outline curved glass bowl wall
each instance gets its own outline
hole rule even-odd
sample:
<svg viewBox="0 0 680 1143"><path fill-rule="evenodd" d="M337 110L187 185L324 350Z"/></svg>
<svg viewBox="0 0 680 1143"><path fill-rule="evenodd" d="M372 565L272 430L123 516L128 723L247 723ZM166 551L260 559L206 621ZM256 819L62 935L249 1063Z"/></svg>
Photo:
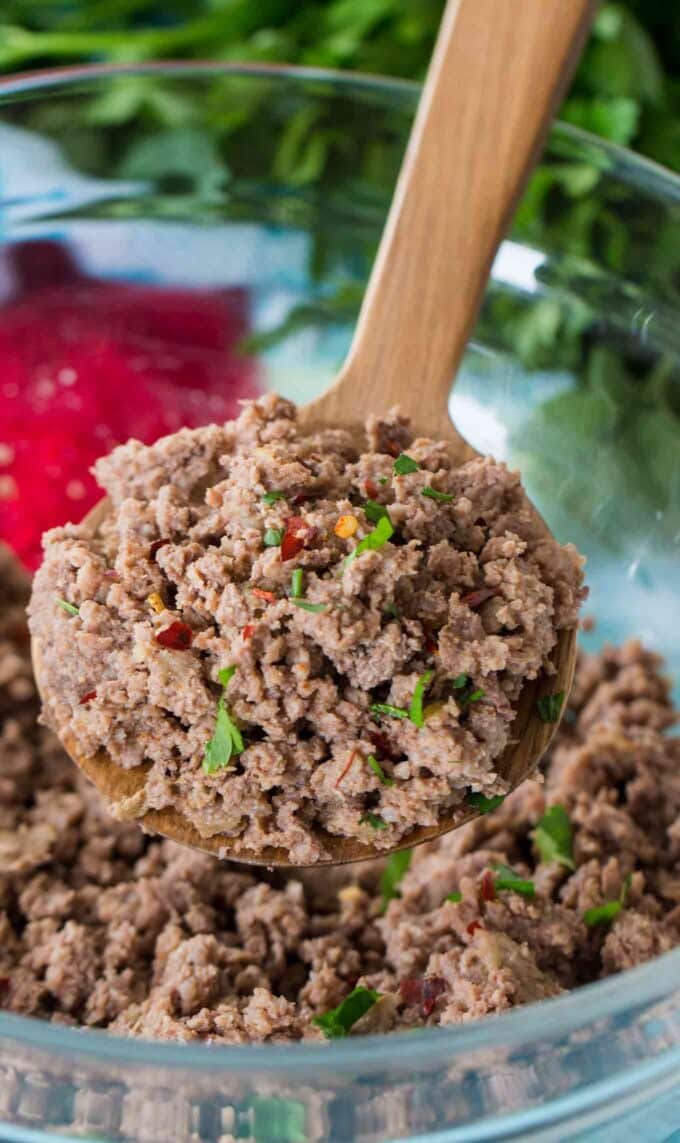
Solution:
<svg viewBox="0 0 680 1143"><path fill-rule="evenodd" d="M301 401L322 390L344 357L418 95L411 85L369 79L209 66L79 70L0 84L0 426L0 514L0 532L32 565L41 528L79 516L95 494L86 471L91 458L123 434L150 438L175 426L229 415L238 396L269 387ZM573 539L587 555L594 630L583 639L591 647L636 636L662 652L677 675L680 515L680 181L625 152L558 125L496 262L487 298L452 399L452 414L473 445L521 467L529 493L560 539ZM7 1140L47 1140L67 1135L120 1141L262 1141L425 1139L667 1140L680 1121L680 952L570 996L451 1030L315 1046L214 1047L141 1043L0 1014L0 1135ZM41 313L42 333L31 342L33 380L25 380L25 345L17 356L17 302ZM57 336L54 303L69 298Z"/></svg>

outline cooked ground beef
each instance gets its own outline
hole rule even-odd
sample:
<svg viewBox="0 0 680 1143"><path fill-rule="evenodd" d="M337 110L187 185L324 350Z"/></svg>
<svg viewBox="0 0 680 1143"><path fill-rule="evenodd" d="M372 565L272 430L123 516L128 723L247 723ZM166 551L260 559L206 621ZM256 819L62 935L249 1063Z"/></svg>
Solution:
<svg viewBox="0 0 680 1143"><path fill-rule="evenodd" d="M546 765L545 782L528 781L493 812L436 843L418 848L385 912L380 880L398 855L382 862L284 876L261 874L144 835L134 823L111 820L94 789L67 759L52 734L37 725L38 703L30 673L23 609L28 588L5 553L0 560L0 1003L10 1010L66 1023L103 1027L119 1033L184 1040L269 1041L324 1037L312 1020L342 1002L356 985L376 989L381 997L353 1027L356 1032L459 1022L559 993L648 960L680 943L680 740L664 733L675 718L658 658L634 643L581 661L570 706ZM549 805L564 808L573 827L572 868L558 860L542 860L532 833ZM498 861L533 886L533 898L498 886ZM621 906L609 920L586 924L586 911L615 901Z"/></svg>
<svg viewBox="0 0 680 1143"><path fill-rule="evenodd" d="M493 796L508 790L494 765L509 741L514 704L525 682L548 670L558 630L575 625L583 593L580 555L546 536L526 500L517 474L486 458L453 469L445 443L413 438L406 422L396 414L366 426L366 451L360 453L345 431L301 432L293 405L273 395L247 405L236 423L179 432L149 447L132 440L96 464L96 474L115 509L95 538L75 525L49 532L32 602L32 628L42 647L42 682L49 722L86 757L103 747L122 768L149 766L143 795L118 806L119 814L174 807L205 837L229 835L232 852L282 846L295 864L311 864L327 855L320 830L390 849L415 826L435 826L445 810L464 802L470 790ZM421 691L426 717L410 704ZM394 459L407 448L411 463Z"/></svg>

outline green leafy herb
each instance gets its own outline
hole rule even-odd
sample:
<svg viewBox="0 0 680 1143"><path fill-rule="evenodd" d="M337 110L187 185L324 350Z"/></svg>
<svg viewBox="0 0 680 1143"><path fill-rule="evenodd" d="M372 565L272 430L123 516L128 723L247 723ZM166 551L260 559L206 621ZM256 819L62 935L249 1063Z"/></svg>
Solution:
<svg viewBox="0 0 680 1143"><path fill-rule="evenodd" d="M380 550L389 540L394 533L394 529L389 516L384 516L379 519L374 529L358 543L355 549L344 560L344 569L359 556L365 552L371 550Z"/></svg>
<svg viewBox="0 0 680 1143"><path fill-rule="evenodd" d="M505 795L493 795L488 797L479 792L470 791L467 796L467 803L477 809L480 814L486 814L491 812L500 806L505 799Z"/></svg>
<svg viewBox="0 0 680 1143"><path fill-rule="evenodd" d="M313 1018L312 1022L321 1029L326 1037L330 1039L345 1037L351 1029L375 1004L380 998L380 993L373 989L369 989L363 986L358 986L335 1008L317 1017Z"/></svg>
<svg viewBox="0 0 680 1143"><path fill-rule="evenodd" d="M535 889L534 882L523 878L510 867L500 862L494 862L491 867L497 875L495 879L495 886L497 891L502 890L507 890L515 892L528 898L533 898L535 894Z"/></svg>
<svg viewBox="0 0 680 1143"><path fill-rule="evenodd" d="M616 918L623 908L626 902L633 876L629 874L624 881L618 899L604 903L586 910L583 916L583 920L588 927L593 927L602 924L609 924Z"/></svg>
<svg viewBox="0 0 680 1143"><path fill-rule="evenodd" d="M449 503L455 499L454 495L439 491L428 485L422 489L422 494L423 496L439 502L444 502Z"/></svg>
<svg viewBox="0 0 680 1143"><path fill-rule="evenodd" d="M239 755L245 748L241 733L229 714L226 706L224 692L219 700L215 728L213 735L206 745L202 767L205 774L213 774L224 769L233 769L229 764L233 756ZM220 669L218 673L218 680L225 690L236 670L236 666Z"/></svg>
<svg viewBox="0 0 680 1143"><path fill-rule="evenodd" d="M533 835L534 842L540 854L542 861L547 862L558 861L571 870L576 869L572 853L573 837L573 828L567 811L560 804L549 807L537 823Z"/></svg>
<svg viewBox="0 0 680 1143"><path fill-rule="evenodd" d="M558 721L564 700L565 695L562 691L554 694L550 694L543 696L537 700L536 707L540 718L543 723L554 723Z"/></svg>
<svg viewBox="0 0 680 1143"><path fill-rule="evenodd" d="M375 756L371 755L367 759L368 765L377 776L381 784L387 787L391 787L395 784L393 779L387 776L380 765Z"/></svg>
<svg viewBox="0 0 680 1143"><path fill-rule="evenodd" d="M452 688L456 690L464 688L468 684L470 680L468 674L462 673L464 674L460 674L453 679L451 683Z"/></svg>
<svg viewBox="0 0 680 1143"><path fill-rule="evenodd" d="M268 528L264 531L263 542L266 547L276 547L280 546L283 538L284 530L275 528Z"/></svg>
<svg viewBox="0 0 680 1143"><path fill-rule="evenodd" d="M272 506L277 501L285 499L285 494L281 491L272 490L263 495L262 500L263 503L268 506Z"/></svg>
<svg viewBox="0 0 680 1143"><path fill-rule="evenodd" d="M457 891L453 891L445 896L444 899L445 902L460 903L463 898L461 892Z"/></svg>
<svg viewBox="0 0 680 1143"><path fill-rule="evenodd" d="M480 688L473 691L468 695L464 696L460 701L466 706L467 706L481 700L485 695L485 690Z"/></svg>
<svg viewBox="0 0 680 1143"><path fill-rule="evenodd" d="M394 473L397 475L404 475L416 472L420 469L419 463L407 454L401 453L394 462Z"/></svg>
<svg viewBox="0 0 680 1143"><path fill-rule="evenodd" d="M389 483L389 478L386 476L380 476L378 479L378 483L383 486Z"/></svg>
<svg viewBox="0 0 680 1143"><path fill-rule="evenodd" d="M383 614L391 616L393 618L398 620L401 617L394 601L391 601L385 606Z"/></svg>
<svg viewBox="0 0 680 1143"><path fill-rule="evenodd" d="M329 605L321 603L316 604L306 600L298 598L291 598L290 602L296 606L306 611L314 613L319 613L324 612Z"/></svg>
<svg viewBox="0 0 680 1143"><path fill-rule="evenodd" d="M380 887L382 895L382 912L384 913L390 901L401 896L399 886L411 863L412 849L405 849L391 854L387 860L380 881Z"/></svg>
<svg viewBox="0 0 680 1143"><path fill-rule="evenodd" d="M387 822L379 815L369 811L360 817L360 824L367 824L376 830L384 830L389 828Z"/></svg>
<svg viewBox="0 0 680 1143"><path fill-rule="evenodd" d="M265 1097L255 1096L252 1101L252 1131L247 1131L257 1143L305 1143L308 1137L306 1129L306 1106L300 1101L274 1097Z"/></svg>
<svg viewBox="0 0 680 1143"><path fill-rule="evenodd" d="M386 715L401 719L409 718L409 713L406 709L397 707L390 704L382 703L372 703L369 708L372 713Z"/></svg>
<svg viewBox="0 0 680 1143"><path fill-rule="evenodd" d="M57 598L57 605L68 614L72 616L79 616L79 608L62 598Z"/></svg>
<svg viewBox="0 0 680 1143"><path fill-rule="evenodd" d="M303 593L303 568L298 568L293 571L291 578L291 596L295 599L299 599Z"/></svg>
<svg viewBox="0 0 680 1143"><path fill-rule="evenodd" d="M434 675L434 670L428 670L419 677L416 684L408 713L408 717L415 726L419 728L423 727L425 723L425 719L423 711L423 701L425 693Z"/></svg>
<svg viewBox="0 0 680 1143"><path fill-rule="evenodd" d="M388 510L385 506L373 500L369 499L364 503L364 512L368 520L373 523L377 523L381 519L386 517L390 519Z"/></svg>

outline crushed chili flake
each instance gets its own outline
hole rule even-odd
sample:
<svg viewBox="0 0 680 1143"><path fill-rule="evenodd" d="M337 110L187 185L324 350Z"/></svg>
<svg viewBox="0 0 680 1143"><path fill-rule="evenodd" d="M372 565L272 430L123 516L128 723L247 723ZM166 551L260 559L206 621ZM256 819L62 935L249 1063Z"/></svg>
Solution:
<svg viewBox="0 0 680 1143"><path fill-rule="evenodd" d="M251 589L251 594L257 598L269 603L275 603L277 597L273 592L258 588Z"/></svg>
<svg viewBox="0 0 680 1143"><path fill-rule="evenodd" d="M255 626L252 624L248 624L243 627L242 632L242 638L245 640L252 638L254 634L255 630Z"/></svg>
<svg viewBox="0 0 680 1143"><path fill-rule="evenodd" d="M367 478L364 482L364 486L367 496L373 498L377 497L378 493L378 488L373 480Z"/></svg>
<svg viewBox="0 0 680 1143"><path fill-rule="evenodd" d="M283 536L281 542L281 560L285 562L293 558L308 545L317 533L317 529L298 516L290 516L286 522Z"/></svg>
<svg viewBox="0 0 680 1143"><path fill-rule="evenodd" d="M480 892L481 900L485 902L491 901L496 898L495 880L493 875L490 870L486 870L482 878Z"/></svg>
<svg viewBox="0 0 680 1143"><path fill-rule="evenodd" d="M150 546L149 551L149 557L153 558L159 549L171 542L168 538L164 538L153 542Z"/></svg>
<svg viewBox="0 0 680 1143"><path fill-rule="evenodd" d="M91 690L82 696L79 700L79 705L83 705L88 703L96 698L97 694L96 690Z"/></svg>
<svg viewBox="0 0 680 1143"><path fill-rule="evenodd" d="M157 632L155 636L156 642L161 646L168 649L179 650L185 650L189 649L192 643L194 634L190 626L183 622L178 620Z"/></svg>
<svg viewBox="0 0 680 1143"><path fill-rule="evenodd" d="M483 930L482 924L477 920L473 920L467 925L466 930L469 936L473 936L477 930Z"/></svg>
<svg viewBox="0 0 680 1143"><path fill-rule="evenodd" d="M340 775L335 783L335 787L338 788L340 784L351 768L357 754L357 750L353 750L350 755L347 763Z"/></svg>
<svg viewBox="0 0 680 1143"><path fill-rule="evenodd" d="M434 1009L437 998L445 992L447 987L446 982L442 977L435 976L427 977L419 978L408 978L401 981L399 987L402 1000L408 1004L419 1005L423 1017L428 1017Z"/></svg>
<svg viewBox="0 0 680 1143"><path fill-rule="evenodd" d="M466 604L473 609L480 606L488 600L499 594L499 588L489 587L483 587L469 592L462 596L460 602Z"/></svg>
<svg viewBox="0 0 680 1143"><path fill-rule="evenodd" d="M314 495L310 493L301 492L294 495L290 501L291 505L296 507L301 505L314 499Z"/></svg>
<svg viewBox="0 0 680 1143"><path fill-rule="evenodd" d="M427 638L425 642L425 649L427 653L432 654L438 654L439 650L438 643L432 638Z"/></svg>

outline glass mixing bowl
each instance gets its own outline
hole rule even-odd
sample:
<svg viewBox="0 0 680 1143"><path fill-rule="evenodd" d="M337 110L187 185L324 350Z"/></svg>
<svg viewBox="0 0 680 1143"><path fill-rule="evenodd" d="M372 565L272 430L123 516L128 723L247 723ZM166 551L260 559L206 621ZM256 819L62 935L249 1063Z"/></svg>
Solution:
<svg viewBox="0 0 680 1143"><path fill-rule="evenodd" d="M344 355L416 103L415 86L377 79L252 67L163 65L159 67L79 69L24 77L0 83L0 534L33 566L41 528L81 515L96 495L87 470L94 456L131 434L150 439L183 423L196 424L232 414L236 398L267 387L304 400L323 389ZM633 155L558 124L495 264L488 295L452 398L452 414L473 445L521 467L529 493L560 539L573 539L587 555L594 627L584 643L641 637L678 668L680 494L680 180ZM138 1042L7 1015L0 1016L0 1133L3 1140L48 1140L66 1136L151 1143L251 1140L268 1143L334 1140L670 1140L680 1120L680 956L680 952L563 997L465 1026L380 1039L372 1037L324 1045L217 1047Z"/></svg>

